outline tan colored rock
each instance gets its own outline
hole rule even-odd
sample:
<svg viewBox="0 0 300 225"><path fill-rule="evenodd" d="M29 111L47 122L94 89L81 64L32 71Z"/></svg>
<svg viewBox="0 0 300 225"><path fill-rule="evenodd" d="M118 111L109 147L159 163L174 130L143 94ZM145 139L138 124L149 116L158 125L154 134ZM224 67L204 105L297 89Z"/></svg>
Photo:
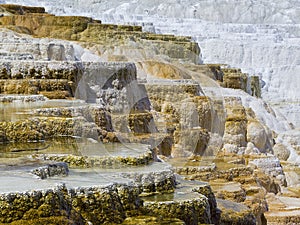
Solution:
<svg viewBox="0 0 300 225"><path fill-rule="evenodd" d="M157 132L157 131L153 118L152 114L148 112L144 112L146 113L137 113L126 115L113 115L112 118L112 125L114 130L118 132L125 133L130 132L135 135L143 134L148 133L153 133Z"/></svg>
<svg viewBox="0 0 300 225"><path fill-rule="evenodd" d="M86 29L89 22L92 22L92 19L85 17L69 16L65 16L57 17L53 15L47 14L29 14L25 15L19 15L7 16L0 18L1 26L17 26L26 28L29 32L31 34L38 37L50 37L63 39L74 40L74 35Z"/></svg>
<svg viewBox="0 0 300 225"><path fill-rule="evenodd" d="M203 155L205 151L207 148L209 140L209 134L206 129L197 128L199 129L193 128L195 129L187 129L179 131L175 131L174 136L174 143L175 143L174 147L172 151L172 156L177 157L184 157L194 155Z"/></svg>
<svg viewBox="0 0 300 225"><path fill-rule="evenodd" d="M173 35L165 35L146 33L142 32L142 28L139 26L101 24L101 21L91 19L91 18L76 16L56 16L44 13L30 13L32 14L5 16L0 18L0 23L1 27L5 27L19 32L33 35L37 37L47 37L84 42L86 43L84 47L92 49L100 55L108 50L111 55L123 55L132 62L129 56L139 60L153 58L154 55L166 55L175 61L182 60L197 63L199 60L200 49L197 43L192 41L190 37L177 37ZM137 46L141 47L140 51L137 51ZM125 59L121 58L122 62Z"/></svg>
<svg viewBox="0 0 300 225"><path fill-rule="evenodd" d="M248 121L247 128L247 142L251 142L262 152L264 152L266 150L267 134L263 126L257 121Z"/></svg>
<svg viewBox="0 0 300 225"><path fill-rule="evenodd" d="M236 203L226 200L217 199L218 206L222 212L221 215L220 224L229 224L250 225L256 225L256 220L254 215L248 207L240 203Z"/></svg>
<svg viewBox="0 0 300 225"><path fill-rule="evenodd" d="M223 70L221 69L222 65L218 64L208 64L207 66L209 67L211 71L214 75L214 78L219 81L222 82L223 82L223 78L224 74Z"/></svg>
<svg viewBox="0 0 300 225"><path fill-rule="evenodd" d="M288 225L299 224L300 222L300 209L299 198L295 198L279 196L269 194L267 199L270 210L268 210L270 211L265 213L266 219L268 220L268 224L275 225Z"/></svg>
<svg viewBox="0 0 300 225"><path fill-rule="evenodd" d="M12 4L0 4L0 12L6 12L17 15L23 15L29 13L45 13L45 8L41 7L37 7L23 6Z"/></svg>
<svg viewBox="0 0 300 225"><path fill-rule="evenodd" d="M144 203L143 210L146 215L154 216L159 215L165 218L170 218L174 217L184 221L186 225L187 224L200 224L202 223L207 224L211 224L211 220L210 207L208 200L208 198L203 195L201 195L194 193L190 193L193 199L184 200L184 199L177 200L177 199L166 201L145 201Z"/></svg>
<svg viewBox="0 0 300 225"><path fill-rule="evenodd" d="M142 61L144 62L139 62L138 64L143 71L144 69L147 74L157 78L172 79L190 79L191 77L187 72L171 64L158 61Z"/></svg>
<svg viewBox="0 0 300 225"><path fill-rule="evenodd" d="M245 147L246 145L246 128L247 124L246 121L226 121L225 126L225 133L223 137L223 139L224 143L229 144L235 145L238 147Z"/></svg>
<svg viewBox="0 0 300 225"><path fill-rule="evenodd" d="M245 91L246 93L247 91L247 84L248 78L246 74L242 73L241 72L234 69L228 69L224 71L224 68L223 70L224 74L223 79L223 86L227 88L240 89Z"/></svg>
<svg viewBox="0 0 300 225"><path fill-rule="evenodd" d="M247 143L246 141L247 131L247 116L245 108L242 105L241 99L238 97L225 97L224 100L225 100L226 118L224 134L223 139L226 148L224 148L224 150L228 149L230 153L232 151L236 153L240 150L241 147L246 147ZM238 149L234 150L233 147Z"/></svg>
<svg viewBox="0 0 300 225"><path fill-rule="evenodd" d="M73 95L72 92L73 87L72 83L67 80L61 79L22 79L20 80L0 80L0 93L7 94L42 94L49 98L63 99L64 98L70 97Z"/></svg>
<svg viewBox="0 0 300 225"><path fill-rule="evenodd" d="M84 119L80 118L72 118L50 117L34 117L29 119L12 122L0 122L0 131L5 131L5 136L8 141L14 142L18 142L39 141L49 138L57 136L81 136L90 137L96 139L98 138L98 129L96 125L88 122Z"/></svg>
<svg viewBox="0 0 300 225"><path fill-rule="evenodd" d="M173 104L176 104L176 102L184 100L188 98L190 98L190 99L195 96L199 96L201 92L201 87L196 83L190 80L188 83L183 80L180 81L176 82L167 82L165 84L162 80L160 83L146 83L145 85L150 99L156 101L161 101L158 103L163 103L164 101L169 102Z"/></svg>
<svg viewBox="0 0 300 225"><path fill-rule="evenodd" d="M234 182L219 183L217 182L211 182L212 187L216 194L216 197L220 199L224 199L229 200L236 202L244 202L246 198L246 193L244 189L242 188L241 184Z"/></svg>
<svg viewBox="0 0 300 225"><path fill-rule="evenodd" d="M280 160L284 160L285 161L289 158L290 154L290 152L288 148L284 145L280 143L276 143L273 148L274 155L278 157Z"/></svg>

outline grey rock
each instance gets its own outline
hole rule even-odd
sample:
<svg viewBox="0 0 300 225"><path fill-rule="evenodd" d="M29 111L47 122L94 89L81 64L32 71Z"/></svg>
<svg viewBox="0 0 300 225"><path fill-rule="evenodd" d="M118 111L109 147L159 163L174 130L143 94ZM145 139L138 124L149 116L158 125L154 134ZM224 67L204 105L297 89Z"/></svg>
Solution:
<svg viewBox="0 0 300 225"><path fill-rule="evenodd" d="M57 163L49 164L45 166L39 167L30 171L35 175L36 175L42 179L45 179L50 177L59 176L68 176L69 172L68 164L63 162L59 162Z"/></svg>

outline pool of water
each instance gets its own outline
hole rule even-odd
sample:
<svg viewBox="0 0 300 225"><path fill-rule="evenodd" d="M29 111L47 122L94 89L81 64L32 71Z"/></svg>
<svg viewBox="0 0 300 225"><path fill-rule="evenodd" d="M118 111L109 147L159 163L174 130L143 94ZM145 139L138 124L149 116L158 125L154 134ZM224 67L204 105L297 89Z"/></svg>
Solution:
<svg viewBox="0 0 300 225"><path fill-rule="evenodd" d="M153 173L171 169L164 163L153 163L143 166L131 166L119 168L111 168L103 169L99 168L81 169L70 169L68 176L62 177L53 177L43 180L31 173L31 171L39 167L49 164L49 161L44 161L39 157L35 157L44 154L65 155L105 157L139 157L149 152L150 147L144 144L120 143L109 143L105 144L96 140L88 138L72 137L56 137L39 142L17 143L0 143L0 193L7 192L37 190L53 188L58 184L64 183L68 188L77 187L107 185L111 183L129 183L133 181L132 176L125 176L124 173ZM37 109L48 108L56 108L84 106L88 104L78 100L51 100L31 102L26 102L21 100L17 100L9 103L0 102L0 122L7 121L16 121L34 116L33 112Z"/></svg>
<svg viewBox="0 0 300 225"><path fill-rule="evenodd" d="M40 179L36 176L30 173L30 170L37 167L42 162L27 161L27 164L22 166L9 165L4 168L0 166L0 193L15 192L22 192L27 191L48 189L53 188L60 184L65 184L69 188L84 187L99 186L103 186L115 183L130 184L134 181L132 177L125 174L152 173L166 171L170 171L171 169L168 164L164 163L154 162L146 166L137 166L115 169L90 168L86 169L70 169L69 175L65 177L53 177L46 179Z"/></svg>

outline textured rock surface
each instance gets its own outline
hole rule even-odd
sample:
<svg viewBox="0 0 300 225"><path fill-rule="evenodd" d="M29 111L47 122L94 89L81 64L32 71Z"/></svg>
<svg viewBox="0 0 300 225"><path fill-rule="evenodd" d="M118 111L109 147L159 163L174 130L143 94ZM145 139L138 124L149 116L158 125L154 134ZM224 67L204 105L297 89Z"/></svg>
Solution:
<svg viewBox="0 0 300 225"><path fill-rule="evenodd" d="M273 147L274 155L278 157L278 159L286 161L289 158L290 154L290 150L284 145L280 143L278 143Z"/></svg>
<svg viewBox="0 0 300 225"><path fill-rule="evenodd" d="M213 191L218 199L217 198L218 208L222 210L221 214L220 223L224 222L226 224L236 223L237 224L266 224L265 221L264 214L268 209L268 205L266 199L266 194L269 192L278 193L280 189L278 182L260 170L247 166L248 157L230 155L232 156L223 157L222 160L218 157L214 159L204 157L191 159L189 162L185 162L186 166L178 166L178 159L170 160L171 164L176 168L176 172L186 177L186 179L197 180L205 180L209 182ZM232 202L240 203L239 205ZM239 214L243 211L242 216Z"/></svg>
<svg viewBox="0 0 300 225"><path fill-rule="evenodd" d="M266 198L268 192L277 194L282 192L287 182L280 162L276 157L264 155L273 153L273 144L288 143L289 159L294 156L298 143L292 140L290 134L281 132L292 128L284 118L260 99L260 83L266 86L260 79L266 74L250 78L239 69L234 69L222 64L198 65L200 50L191 37L143 33L140 26L117 25L103 24L99 21L87 17L65 16L56 16L45 13L39 8L24 7L9 6L0 8L4 14L0 19L1 26L25 34L47 38L38 39L2 29L0 88L3 99L8 94L42 94L50 98L68 98L53 108L50 100L43 99L48 106L39 107L40 102L32 106L25 102L26 97L9 97L9 106L2 104L4 118L0 125L0 142L41 141L48 143L51 137L64 136L86 139L89 143L76 143L74 147L68 146L65 155L52 148L24 148L25 144L11 143L0 152L8 160L3 164L4 168L13 163L29 160L32 164L50 160L67 162L70 167L69 176L62 178L72 187L84 184L94 188L81 188L80 194L74 194L73 188L61 187L62 193L53 194L60 200L59 211L51 204L42 205L48 221L77 221L81 223L96 222L113 222L117 223L139 221L141 214L145 215L144 222L150 218L154 223L170 221L189 224L205 223L244 224L267 224L264 215L268 208ZM176 171L187 179L208 181L219 198L218 204L222 212L216 209L217 204L211 188L193 181L188 184L175 177L170 168L163 168L163 163L152 163L158 156L173 163ZM129 142L148 143L152 150L131 146L112 151L99 147L104 143L118 141L125 145ZM19 220L19 223L36 219L27 212L27 205L23 211L16 207L3 220ZM41 179L56 174L51 166L35 168ZM260 31L251 31L252 27L228 25L228 29L238 29L249 34L264 33ZM104 197L99 199L99 183L107 184L108 180L121 184L104 188ZM8 110L18 100L24 101L14 106L20 107L22 116L16 116L20 112ZM77 41L77 45L66 41L60 41L48 38L58 38ZM44 216L36 206L31 215ZM77 103L72 97L80 98L82 106L73 106ZM193 17L198 17L197 7L204 3L194 6ZM55 176L44 182L50 182L63 179ZM164 221L154 218L158 213L164 215ZM31 179L21 165L22 176ZM4 170L2 177L5 183L9 174ZM130 5L122 4L119 9L123 12ZM215 45L219 51L233 50ZM204 41L219 38L197 37ZM167 7L167 11L177 7L176 3ZM76 9L77 2L71 2L72 10ZM11 122L5 112L15 117ZM289 173L288 183L295 182ZM10 149L10 145L21 146L15 149ZM172 24L186 23L184 19ZM32 151L45 154L30 155ZM242 8L249 3L238 3ZM264 27L268 33L272 27ZM99 61L122 61L108 63ZM6 209L7 200L1 208ZM146 199L143 205L140 196ZM143 3L147 7L154 3ZM22 111L24 106L31 110ZM100 173L106 179L99 179ZM271 213L270 221L275 220ZM284 221L289 215L283 215ZM256 5L250 4L250 9ZM22 187L27 187L24 181ZM176 157L170 160L169 156ZM111 209L112 204L115 214Z"/></svg>
<svg viewBox="0 0 300 225"><path fill-rule="evenodd" d="M45 41L41 44L39 39L25 38L14 33L3 30L5 50L7 54L3 54L1 93L5 102L27 101L31 97L7 96L7 94L42 94L55 99L62 96L56 92L66 92L65 98L70 99L59 107L38 107L42 100L49 104L49 100L31 96L38 100L36 109L32 109L22 120L8 121L1 122L1 141L8 142L49 141L50 139L65 136L83 138L92 141L78 152L83 155L48 153L55 150L51 146L29 148L20 144L21 148L14 148L5 154L9 157L13 153L29 155L34 160L52 163L31 169L31 173L48 182L64 179L70 189L65 186L42 191L10 193L14 197L10 198L3 194L1 204L2 213L10 204L10 212L6 217L2 217L2 222L29 223L44 223L48 222L81 224L88 223L122 223L127 216L135 218L141 214L148 216L155 214L168 214L170 218L164 221L184 221L186 225L201 222L210 223L216 212L215 196L211 193L206 196L194 193L190 188L186 195L194 195L197 199L174 200L167 203L158 200L152 203L165 205L176 211L172 214L163 208L158 210L142 202L140 196L175 192L176 184L174 173L168 168L164 169L150 164L156 156L155 150L147 148L141 154L133 147L117 152L111 151L102 152L97 140L105 142L118 142L117 132L133 133L140 142L139 135L150 134L157 132L149 100L144 85L137 83L137 73L135 65L131 63L115 63L97 62L98 58L94 56L92 62L83 62L85 50L67 42L58 43L52 40L53 44ZM188 38L177 38L173 36L149 35L143 36L139 27L106 25L100 26L100 21L93 21L99 25L84 26L92 19L80 17L56 17L44 14L28 14L4 18L1 24L9 27L18 23L22 27L21 32L41 36L63 37L67 39L78 39L74 35L86 28L86 32L80 36L80 41L91 41L86 34L93 36L91 32L100 32L106 30L103 34L120 32L121 36L116 38L119 42L127 32L141 32L136 34L139 38L153 41L154 45L160 48L175 59L185 57L184 48L194 47ZM95 187L97 174L103 174L103 170L108 180L116 179L121 184L107 187ZM24 173L21 165L12 172L22 173L28 180L22 184L22 188L27 189L26 187L33 178ZM198 96L201 89L199 85L186 86L187 92L192 92L192 96ZM169 52L171 42L180 41L178 51ZM81 173L85 173L84 179L89 188L75 188L83 181ZM69 105L75 102L73 96L83 100L87 103L81 102L82 106ZM24 43L29 47L26 54L22 54ZM68 29L78 23L78 30ZM191 121L183 120L183 124L190 126ZM144 165L141 170L131 167ZM121 182L132 182L130 187ZM177 212L179 204L183 207L181 211ZM3 174L4 180L10 175ZM198 187L198 193L202 193L202 189ZM24 201L33 198L28 204ZM69 174L67 177L56 176ZM124 140L123 134L119 140ZM103 43L108 43L109 38ZM199 49L195 48L197 54ZM138 172L130 171L143 170ZM87 168L92 168L92 172Z"/></svg>
<svg viewBox="0 0 300 225"><path fill-rule="evenodd" d="M288 119L299 126L297 115L299 111L299 94L296 90L299 85L299 79L293 75L299 73L299 50L299 2L293 0L277 1L256 0L246 2L242 1L224 0L216 2L209 0L199 2L195 1L164 2L158 1L135 1L131 0L98 2L93 1L85 2L84 6L79 2L57 0L51 3L47 1L37 2L26 0L11 1L7 0L8 3L24 3L37 6L42 5L50 12L62 15L87 14L100 19L104 22L143 24L144 29L155 32L182 35L194 36L202 50L202 60L206 63L218 63L229 64L253 75L258 75L263 81L263 97L271 102L280 103L285 99L289 100L289 104L280 104L277 108L287 115Z"/></svg>
<svg viewBox="0 0 300 225"><path fill-rule="evenodd" d="M1 207L4 212L9 210L5 217L1 217L1 222L4 223L20 220L38 220L39 217L49 218L54 217L61 217L70 222L74 221L75 224L82 224L86 221L103 223L108 222L122 222L125 217L125 207L128 211L130 208L137 208L142 205L138 200L138 192L134 190L134 188L124 186L120 188L120 194L117 186L87 188L69 189L59 186L57 189L31 192L25 193L17 193L8 195L2 194L1 197ZM128 201L132 204L123 207L122 202ZM35 199L35 201L27 201L24 199ZM126 192L126 195L122 194Z"/></svg>
<svg viewBox="0 0 300 225"><path fill-rule="evenodd" d="M42 179L45 179L49 177L58 176L67 176L69 173L69 169L67 164L65 163L56 163L52 164L48 164L48 165L37 168L31 171L34 175L36 175Z"/></svg>
<svg viewBox="0 0 300 225"><path fill-rule="evenodd" d="M286 182L283 170L279 160L275 157L270 157L266 158L256 159L249 161L249 165L259 168L266 173L280 181L282 185L286 185Z"/></svg>
<svg viewBox="0 0 300 225"><path fill-rule="evenodd" d="M73 224L82 224L90 222L95 223L121 223L125 220L125 224L133 220L139 221L138 218L141 214L145 216L154 216L153 214L165 215L169 218L163 218L167 221L183 221L187 224L197 224L197 221L210 222L215 212L216 208L215 198L208 186L202 183L189 183L189 188L179 187L178 194L174 193L175 183L175 177L170 168L155 165L160 167L160 171L153 172L147 171L139 171L135 173L121 172L123 176L132 181L129 185L121 184L86 187L75 187L63 185L59 185L54 188L24 192L18 192L2 193L0 197L1 210L4 212L9 211L5 216L1 217L1 222L5 223L15 221L14 223L36 223L39 221L49 222L55 220L59 221L63 220ZM178 195L182 195L183 191L187 198L177 197L168 201L160 200L161 196ZM144 196L148 194L157 199L156 202L143 200L140 196ZM157 204L163 205L161 208L151 207ZM168 210L169 208L173 210L172 215ZM182 210L178 212L179 204ZM128 217L138 217L136 218L126 218ZM196 192L191 189L194 188ZM90 176L86 176L86 179Z"/></svg>

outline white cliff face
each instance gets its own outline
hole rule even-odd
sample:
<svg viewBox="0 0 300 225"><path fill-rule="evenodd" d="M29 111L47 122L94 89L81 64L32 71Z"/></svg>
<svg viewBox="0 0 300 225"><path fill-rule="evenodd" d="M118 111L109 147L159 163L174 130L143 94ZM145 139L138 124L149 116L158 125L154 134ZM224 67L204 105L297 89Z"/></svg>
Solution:
<svg viewBox="0 0 300 225"><path fill-rule="evenodd" d="M168 33L192 36L200 45L202 52L202 62L207 63L222 63L241 68L247 73L259 75L263 84L263 98L274 105L296 126L300 126L300 119L296 116L300 111L300 92L297 90L300 84L300 2L296 0L275 0L271 1L265 0L253 0L249 1L233 0L205 0L201 1L193 0L169 0L165 1L155 0L150 1L140 0L122 0L118 1L106 0L80 0L76 1L70 0L37 1L31 0L7 0L6 3L22 4L46 7L46 11L59 15L84 15L99 19L106 23L133 23L143 25L145 30L154 31L158 33ZM288 101L287 105L281 104Z"/></svg>
<svg viewBox="0 0 300 225"><path fill-rule="evenodd" d="M300 2L296 0L287 0L283 1L279 0L253 0L249 1L237 0L204 0L200 1L196 0L164 0L166 1L156 0L149 1L141 0L120 0L116 1L104 0L92 0L78 1L68 0L64 1L58 0L49 1L19 0L7 0L6 3L12 3L38 5L44 4L50 11L57 13L75 13L79 12L83 14L89 14L93 13L96 16L103 14L118 14L127 17L138 15L160 16L172 18L193 18L210 21L233 23L299 23L300 19L299 15L300 13Z"/></svg>
<svg viewBox="0 0 300 225"><path fill-rule="evenodd" d="M0 59L2 62L14 60L39 61L100 61L100 58L96 55L83 48L77 44L65 41L45 38L45 39L32 38L32 36L20 35L7 29L0 29Z"/></svg>

